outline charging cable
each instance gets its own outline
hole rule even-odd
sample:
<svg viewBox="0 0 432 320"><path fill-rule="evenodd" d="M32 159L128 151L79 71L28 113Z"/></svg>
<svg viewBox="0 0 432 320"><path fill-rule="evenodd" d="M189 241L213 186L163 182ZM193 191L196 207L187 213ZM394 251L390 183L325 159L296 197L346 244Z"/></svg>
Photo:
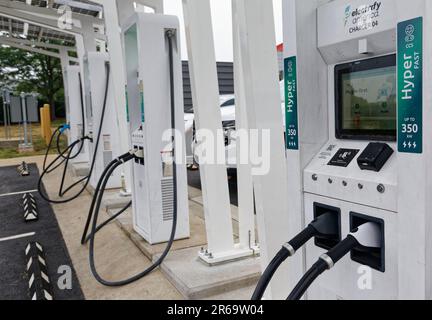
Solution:
<svg viewBox="0 0 432 320"><path fill-rule="evenodd" d="M173 218L170 236L167 244L164 250L158 259L150 266L143 271L129 278L118 281L112 281L106 280L98 273L95 262L95 237L98 230L103 225L97 226L101 203L108 182L114 171L122 164L131 160L144 158L144 150L134 150L129 153L124 155L121 159L112 162L106 169L98 184L93 203L91 207L82 239L83 244L89 241L89 254L90 270L97 281L103 285L111 287L117 287L130 284L147 276L162 264L172 248L174 242L177 229L178 213L178 198L177 193L178 185L177 176L176 151L175 144L176 146L175 134L172 138L173 148ZM177 127L175 113L176 109L175 96L174 69L173 44L175 34L175 30L166 30L166 37L168 41L169 57L170 87L171 126L173 131ZM88 230L91 225L90 233L87 237Z"/></svg>
<svg viewBox="0 0 432 320"><path fill-rule="evenodd" d="M307 243L311 239L315 237L326 239L329 239L337 237L339 233L338 226L339 224L337 220L338 218L335 214L329 213L325 213L316 219L306 228L290 241L283 245L282 249L277 254L266 269L261 278L252 297L253 301L261 300L273 276L282 263L289 257L293 256L296 252L299 249Z"/></svg>
<svg viewBox="0 0 432 320"><path fill-rule="evenodd" d="M118 164L120 165L131 160L135 158L141 159L145 158L142 150L135 149L130 151L119 157L110 162L104 170L100 177L93 196L85 226L81 241L82 245L86 244L90 239L91 235L87 235L94 215L95 207L98 201L99 197L103 197L103 193L101 196L101 188L104 181L107 176L109 176L110 169ZM126 207L122 209L110 219L102 224L96 228L96 232L97 232L110 222L114 220L127 210L132 204L132 202L129 202Z"/></svg>
<svg viewBox="0 0 432 320"><path fill-rule="evenodd" d="M99 129L95 141L95 146L93 156L90 167L89 174L71 185L68 188L64 189L66 175L69 162L80 154L83 148L85 140L94 140L91 136L87 135L74 142L64 151L59 150L59 143L60 131L63 126L58 128L55 133L58 133L57 140L57 147L59 154L43 171L38 182L38 191L42 198L48 202L55 204L62 204L70 202L78 198L85 190L90 182L90 179L95 167L97 154L101 139L105 115L107 107L111 71L109 63L106 63L106 80L104 97L101 116ZM62 198L69 192L80 184L82 183L82 186L76 194L66 199L56 200L50 199L43 187L43 180L46 175L52 172L63 164L64 162L65 164L59 189L59 197ZM72 155L73 150L79 144L79 148L75 155ZM83 116L83 121L85 121L84 112L82 108ZM83 98L81 93L82 107L83 109ZM50 144L50 147L54 138L53 134ZM49 151L49 148L47 151L46 158ZM44 166L45 168L46 161L44 161Z"/></svg>
<svg viewBox="0 0 432 320"><path fill-rule="evenodd" d="M377 223L368 222L360 226L346 237L345 239L325 254L324 253L303 277L296 286L287 299L288 300L300 300L307 290L318 277L327 270L331 269L346 255L352 250L359 247L366 251L369 250L379 248L381 247L381 231Z"/></svg>

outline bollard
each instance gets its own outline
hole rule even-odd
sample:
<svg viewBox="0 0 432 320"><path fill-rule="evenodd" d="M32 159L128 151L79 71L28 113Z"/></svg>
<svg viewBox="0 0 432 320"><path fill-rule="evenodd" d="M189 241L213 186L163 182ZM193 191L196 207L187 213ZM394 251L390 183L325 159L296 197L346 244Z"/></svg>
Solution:
<svg viewBox="0 0 432 320"><path fill-rule="evenodd" d="M46 134L45 129L44 108L41 108L39 109L40 113L40 130L41 136L44 140L45 138L45 132Z"/></svg>
<svg viewBox="0 0 432 320"><path fill-rule="evenodd" d="M44 130L45 140L47 145L49 144L52 133L51 128L51 121L50 106L47 104L45 104L43 109L44 115Z"/></svg>

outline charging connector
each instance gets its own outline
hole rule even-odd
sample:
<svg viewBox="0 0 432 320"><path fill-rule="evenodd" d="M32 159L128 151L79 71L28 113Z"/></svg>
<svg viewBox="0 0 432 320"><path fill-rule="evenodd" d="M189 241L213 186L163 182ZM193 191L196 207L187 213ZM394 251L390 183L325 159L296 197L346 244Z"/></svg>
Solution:
<svg viewBox="0 0 432 320"><path fill-rule="evenodd" d="M288 258L292 256L312 238L317 237L328 239L340 238L339 219L332 211L321 215L308 225L306 228L290 241L284 244L282 248L268 266L260 279L258 284L252 297L253 301L261 300L273 276L282 263Z"/></svg>
<svg viewBox="0 0 432 320"><path fill-rule="evenodd" d="M132 155L137 159L143 159L144 157L144 152L143 148L137 148L130 151L131 156Z"/></svg>
<svg viewBox="0 0 432 320"><path fill-rule="evenodd" d="M346 237L345 239L332 249L325 254L322 255L319 259L302 278L286 300L300 300L312 283L324 272L331 269L345 256L352 250L359 247L366 251L380 248L381 244L381 229L379 225L371 221L360 226Z"/></svg>
<svg viewBox="0 0 432 320"><path fill-rule="evenodd" d="M60 134L63 134L66 130L70 130L71 128L69 124L65 124L59 127L60 128L59 130Z"/></svg>

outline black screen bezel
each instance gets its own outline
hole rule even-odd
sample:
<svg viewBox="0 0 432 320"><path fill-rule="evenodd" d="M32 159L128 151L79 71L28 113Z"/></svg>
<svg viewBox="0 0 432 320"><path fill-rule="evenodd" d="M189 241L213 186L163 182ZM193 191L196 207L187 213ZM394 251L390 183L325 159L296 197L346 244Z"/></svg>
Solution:
<svg viewBox="0 0 432 320"><path fill-rule="evenodd" d="M388 67L396 67L396 54L389 55L373 58L337 65L335 67L335 108L336 138L343 140L356 140L379 141L396 141L397 137L397 130L351 130L343 128L343 100L342 77L344 74Z"/></svg>

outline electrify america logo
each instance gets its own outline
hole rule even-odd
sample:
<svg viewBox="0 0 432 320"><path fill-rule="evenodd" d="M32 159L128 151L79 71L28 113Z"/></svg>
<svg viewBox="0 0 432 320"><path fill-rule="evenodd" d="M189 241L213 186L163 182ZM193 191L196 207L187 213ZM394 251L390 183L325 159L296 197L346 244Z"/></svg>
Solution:
<svg viewBox="0 0 432 320"><path fill-rule="evenodd" d="M365 30L369 30L374 28L379 25L380 10L382 6L382 2L377 1L372 4L365 4L353 9L351 5L349 5L345 8L344 17L344 23L345 27L349 26L348 30L350 34Z"/></svg>

